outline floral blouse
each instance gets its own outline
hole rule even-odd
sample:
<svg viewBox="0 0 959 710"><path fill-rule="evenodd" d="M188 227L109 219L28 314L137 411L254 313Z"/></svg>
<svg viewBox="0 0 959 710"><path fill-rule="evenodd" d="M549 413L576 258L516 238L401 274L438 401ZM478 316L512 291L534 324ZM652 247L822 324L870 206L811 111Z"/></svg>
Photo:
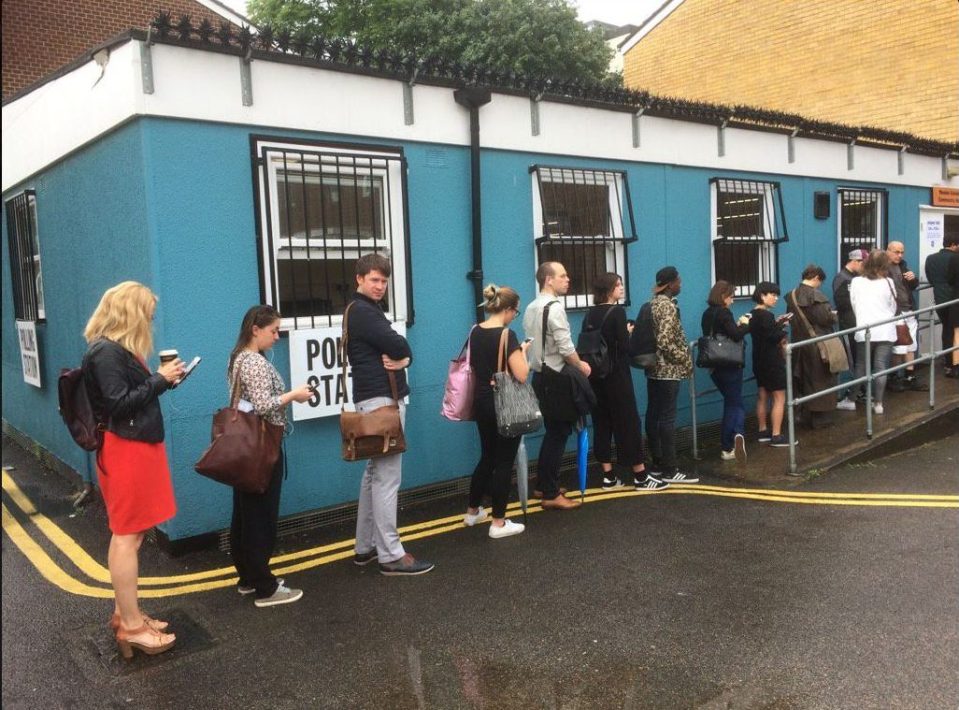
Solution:
<svg viewBox="0 0 959 710"><path fill-rule="evenodd" d="M232 387L234 372L238 372L240 397L250 402L257 414L263 417L269 423L285 427L286 421L285 407L281 402L281 396L284 391L284 383L276 368L260 353L245 350L238 354L234 362L233 368L229 374L229 383Z"/></svg>

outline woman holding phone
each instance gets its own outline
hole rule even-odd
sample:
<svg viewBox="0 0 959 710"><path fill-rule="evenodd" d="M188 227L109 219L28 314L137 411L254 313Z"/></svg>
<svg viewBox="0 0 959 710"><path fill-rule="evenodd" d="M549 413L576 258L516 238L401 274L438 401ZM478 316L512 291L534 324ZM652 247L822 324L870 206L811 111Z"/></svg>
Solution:
<svg viewBox="0 0 959 710"><path fill-rule="evenodd" d="M471 478L467 511L464 517L464 525L473 526L487 519L487 514L482 505L484 494L488 492L492 500L492 520L489 532L489 538L497 539L522 533L526 527L505 518L511 473L521 437L503 437L498 431L494 403L492 380L498 364L501 339L504 328L508 331L506 343L506 366L510 374L519 382L525 382L529 372L526 354L529 344L528 340L520 344L509 326L519 312L520 302L518 294L512 288L490 284L484 290L484 302L482 306L488 315L485 321L472 329L469 339L470 364L475 377L473 412L481 444L481 455Z"/></svg>
<svg viewBox="0 0 959 710"><path fill-rule="evenodd" d="M759 282L751 298L757 305L751 313L749 332L753 340L753 369L758 385L758 395L756 409L759 430L758 441L776 447L789 447L789 440L781 431L785 408L786 373L784 352L787 339L784 327L792 315L774 316L771 310L778 301L780 293L779 286L771 282Z"/></svg>
<svg viewBox="0 0 959 710"><path fill-rule="evenodd" d="M164 426L158 398L183 377L183 361L176 358L162 364L152 373L146 361L153 348L152 325L158 299L145 285L127 280L107 290L86 325L84 336L89 346L83 362L84 383L95 415L104 428L102 445L97 454L97 474L112 534L108 554L108 565L115 598L114 612L110 622L123 658L132 658L134 648L152 656L169 650L175 643L175 635L167 632L168 622L152 619L138 605L138 553L146 531L174 516L176 507L164 443Z"/></svg>
<svg viewBox="0 0 959 710"><path fill-rule="evenodd" d="M281 486L285 457L280 453L267 489L263 494L243 492L233 489L233 511L230 533L231 554L239 576L237 591L242 595L255 594L256 607L266 607L294 602L302 597L302 590L287 588L283 579L274 576L268 567L275 545ZM277 370L263 355L278 341L281 319L280 313L272 306L258 305L250 308L243 318L236 344L229 359L228 378L231 394L235 383L241 399L249 403L257 414L269 423L278 426L286 426L286 407L292 402L305 402L313 396L313 390L306 385L285 392L283 380Z"/></svg>

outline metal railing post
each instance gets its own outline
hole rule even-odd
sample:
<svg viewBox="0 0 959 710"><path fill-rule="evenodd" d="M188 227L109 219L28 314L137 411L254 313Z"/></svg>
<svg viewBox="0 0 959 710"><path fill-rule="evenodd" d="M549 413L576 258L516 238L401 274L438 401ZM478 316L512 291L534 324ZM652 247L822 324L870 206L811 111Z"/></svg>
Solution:
<svg viewBox="0 0 959 710"><path fill-rule="evenodd" d="M787 417L789 444L789 464L791 473L795 473L797 468L795 445L795 428L793 398L792 361L791 357L792 351L792 344L787 343L785 350L786 378L786 395Z"/></svg>
<svg viewBox="0 0 959 710"><path fill-rule="evenodd" d="M927 332L929 339L929 408L932 410L935 406L935 366L936 362L935 351L934 322L934 315L932 311L926 313L928 320L928 328ZM941 325L944 329L945 324Z"/></svg>
<svg viewBox="0 0 959 710"><path fill-rule="evenodd" d="M866 432L867 438L871 439L873 434L872 425L872 395L873 389L872 366L871 341L871 330L868 326L865 330L865 359L866 393Z"/></svg>
<svg viewBox="0 0 959 710"><path fill-rule="evenodd" d="M689 379L689 391L691 411L692 439L692 454L694 460L699 460L698 451L698 435L697 412L696 393L695 370L695 364ZM689 350L692 361L695 362L695 341L689 345Z"/></svg>

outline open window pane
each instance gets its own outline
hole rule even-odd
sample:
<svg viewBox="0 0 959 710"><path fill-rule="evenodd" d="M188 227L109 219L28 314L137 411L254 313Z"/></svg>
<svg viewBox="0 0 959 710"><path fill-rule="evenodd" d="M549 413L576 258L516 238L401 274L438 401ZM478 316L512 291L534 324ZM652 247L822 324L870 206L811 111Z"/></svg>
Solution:
<svg viewBox="0 0 959 710"><path fill-rule="evenodd" d="M839 189L839 231L840 235L839 252L839 264L845 263L848 252L854 249L864 249L868 251L885 246L884 231L884 192L875 190Z"/></svg>

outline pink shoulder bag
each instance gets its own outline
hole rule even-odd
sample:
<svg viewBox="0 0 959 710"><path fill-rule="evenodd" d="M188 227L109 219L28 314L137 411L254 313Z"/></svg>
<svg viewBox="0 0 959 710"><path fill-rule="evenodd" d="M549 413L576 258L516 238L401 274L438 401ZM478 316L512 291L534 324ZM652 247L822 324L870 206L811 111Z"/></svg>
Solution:
<svg viewBox="0 0 959 710"><path fill-rule="evenodd" d="M470 337L476 326L474 325L458 356L450 362L441 409L441 415L451 421L473 421L473 401L475 386L475 376L470 365Z"/></svg>

